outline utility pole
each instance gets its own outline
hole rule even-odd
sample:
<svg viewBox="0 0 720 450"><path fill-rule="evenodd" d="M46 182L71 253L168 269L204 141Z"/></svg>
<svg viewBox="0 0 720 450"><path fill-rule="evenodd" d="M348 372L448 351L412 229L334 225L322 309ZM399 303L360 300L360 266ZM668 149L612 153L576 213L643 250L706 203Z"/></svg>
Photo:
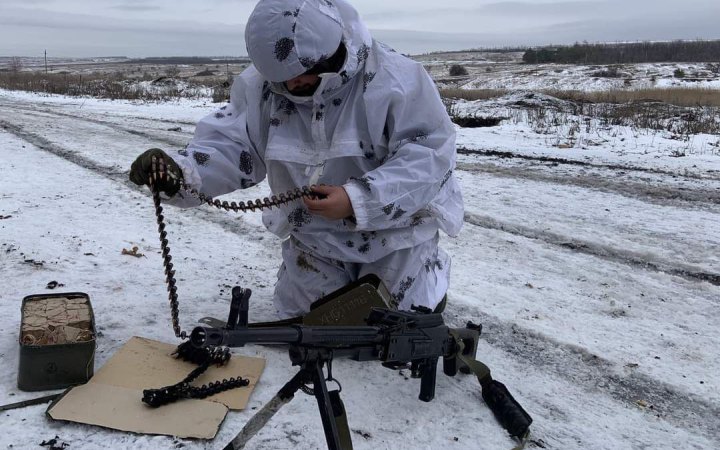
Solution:
<svg viewBox="0 0 720 450"><path fill-rule="evenodd" d="M47 50L44 51L45 59L44 57L45 61L45 70L46 76L48 72L47 59Z"/></svg>

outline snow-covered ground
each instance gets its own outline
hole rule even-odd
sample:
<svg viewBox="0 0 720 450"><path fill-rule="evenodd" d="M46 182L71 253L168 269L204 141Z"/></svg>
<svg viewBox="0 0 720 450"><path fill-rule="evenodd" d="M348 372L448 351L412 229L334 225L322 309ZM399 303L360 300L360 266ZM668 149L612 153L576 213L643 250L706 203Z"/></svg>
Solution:
<svg viewBox="0 0 720 450"><path fill-rule="evenodd" d="M454 260L446 321L457 326L470 319L485 324L478 353L535 419L528 448L571 449L710 449L720 447L720 255L720 155L714 146L719 136L697 136L684 143L659 133L627 128L574 130L570 146L568 130L560 126L540 130L518 117L491 128L458 129L458 171L466 203L466 224L459 237L442 241ZM95 367L101 366L133 334L174 343L152 204L147 192L127 182L127 168L138 153L152 147L179 149L191 138L195 121L218 106L198 101L150 104L55 97L0 91L0 266L4 282L0 295L0 405L35 397L16 388L21 298L46 291L48 281L64 283L63 291L84 291L90 295L100 333ZM375 364L341 361L334 363L334 376L340 380L356 449L511 449L513 445L482 402L476 379L439 375L436 399L428 405L417 400L419 381ZM172 210L165 213L179 282L181 324L188 330L200 316L226 316L231 285L239 284L254 289L250 320L272 320L271 294L280 257L279 241L262 227L258 213L239 215L206 209ZM72 448L223 448L255 411L230 412L214 442L132 434L48 420L41 405L0 413L0 448L38 448L38 444L57 435ZM326 446L313 397L298 395L249 445L261 449L314 449ZM266 357L268 364L249 405L261 407L294 372L284 351L265 347L246 347L235 352ZM264 196L269 189L265 184L226 197L243 200ZM461 107L494 114L508 106L495 101ZM121 255L122 248L139 247L144 259Z"/></svg>
<svg viewBox="0 0 720 450"><path fill-rule="evenodd" d="M567 90L596 91L663 88L693 88L716 89L720 88L720 67L715 63L658 63L600 64L522 64L522 52L497 53L489 52L450 52L415 56L414 59L420 61L442 88L521 90ZM466 76L449 76L449 70L452 65L461 65L468 71ZM682 77L675 76L682 71Z"/></svg>

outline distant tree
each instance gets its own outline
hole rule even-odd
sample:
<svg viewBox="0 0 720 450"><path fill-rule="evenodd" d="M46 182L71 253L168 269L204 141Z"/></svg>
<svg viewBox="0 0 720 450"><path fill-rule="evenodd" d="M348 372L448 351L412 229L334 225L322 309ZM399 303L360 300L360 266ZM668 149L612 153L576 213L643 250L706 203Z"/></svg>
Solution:
<svg viewBox="0 0 720 450"><path fill-rule="evenodd" d="M538 63L537 58L537 52L533 49L528 49L523 55L522 59L524 63L530 64L534 64Z"/></svg>
<svg viewBox="0 0 720 450"><path fill-rule="evenodd" d="M717 63L720 58L720 40L707 41L701 40L689 41L655 42L620 43L608 43L590 44L586 42L576 43L572 46L546 47L527 50L523 56L523 62L528 64L547 63L576 64L614 64L637 63L672 62L698 62Z"/></svg>
<svg viewBox="0 0 720 450"><path fill-rule="evenodd" d="M673 76L676 78L685 78L686 75L684 70L680 68L678 68L673 72Z"/></svg>
<svg viewBox="0 0 720 450"><path fill-rule="evenodd" d="M449 71L449 75L452 76L463 76L468 75L468 73L467 69L463 66L458 64L455 64L450 66Z"/></svg>

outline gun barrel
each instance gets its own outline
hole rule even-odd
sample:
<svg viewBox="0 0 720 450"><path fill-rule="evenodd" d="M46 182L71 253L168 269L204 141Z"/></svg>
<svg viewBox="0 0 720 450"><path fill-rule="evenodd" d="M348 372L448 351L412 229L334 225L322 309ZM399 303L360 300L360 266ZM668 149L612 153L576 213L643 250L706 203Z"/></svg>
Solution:
<svg viewBox="0 0 720 450"><path fill-rule="evenodd" d="M219 346L240 347L251 343L266 344L292 344L326 346L336 348L378 344L384 339L379 327L311 327L298 325L285 327L243 328L230 330L204 327L197 327L191 332L190 341L193 346L200 348L211 346Z"/></svg>
<svg viewBox="0 0 720 450"><path fill-rule="evenodd" d="M246 344L259 343L274 344L291 344L299 342L301 334L297 328L293 327L271 327L263 328L230 330L217 328L197 327L191 332L190 341L193 346L200 348L211 346L221 346L240 347Z"/></svg>

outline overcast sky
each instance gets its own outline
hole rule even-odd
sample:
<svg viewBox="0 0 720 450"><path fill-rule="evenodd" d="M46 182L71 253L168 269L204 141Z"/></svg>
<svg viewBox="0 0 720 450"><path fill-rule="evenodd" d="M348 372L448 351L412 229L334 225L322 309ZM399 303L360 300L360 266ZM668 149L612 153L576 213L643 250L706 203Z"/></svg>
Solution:
<svg viewBox="0 0 720 450"><path fill-rule="evenodd" d="M376 37L403 52L416 54L430 51L518 45L560 44L586 40L591 42L610 41L720 38L720 0L587 0L565 1L536 0L514 1L464 0L354 0L354 4ZM203 56L246 55L243 35L245 22L257 0L0 0L0 56L41 56L46 48L49 56Z"/></svg>

